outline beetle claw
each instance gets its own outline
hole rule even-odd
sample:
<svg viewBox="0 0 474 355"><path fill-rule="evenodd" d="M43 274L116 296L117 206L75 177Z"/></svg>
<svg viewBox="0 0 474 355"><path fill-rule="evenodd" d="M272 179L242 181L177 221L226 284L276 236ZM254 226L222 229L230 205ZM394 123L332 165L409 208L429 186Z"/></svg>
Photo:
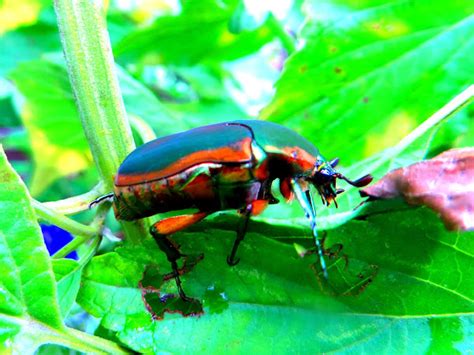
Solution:
<svg viewBox="0 0 474 355"><path fill-rule="evenodd" d="M240 261L240 258L238 258L234 259L230 256L227 257L227 262L229 266L233 266L237 265Z"/></svg>
<svg viewBox="0 0 474 355"><path fill-rule="evenodd" d="M270 196L269 203L270 204L278 204L279 202L279 200L273 196Z"/></svg>

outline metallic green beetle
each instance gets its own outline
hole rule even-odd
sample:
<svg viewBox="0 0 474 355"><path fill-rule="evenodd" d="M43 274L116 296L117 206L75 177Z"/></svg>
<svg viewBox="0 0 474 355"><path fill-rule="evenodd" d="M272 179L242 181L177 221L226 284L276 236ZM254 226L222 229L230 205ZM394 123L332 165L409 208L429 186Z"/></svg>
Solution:
<svg viewBox="0 0 474 355"><path fill-rule="evenodd" d="M327 206L344 190L336 189L336 179L342 179L354 186L361 187L371 183L371 176L367 175L353 182L334 170L338 160L327 162L314 145L295 132L283 126L270 122L254 120L243 120L205 126L157 139L147 143L133 151L122 163L115 178L114 192L97 200L112 199L116 218L122 220L135 220L163 212L194 208L197 212L160 220L151 227L150 231L155 240L170 262L181 299L188 300L181 286L177 262L182 255L168 236L199 221L217 211L237 209L243 217L231 252L227 259L228 265L236 265L239 260L235 258L238 247L245 235L250 216L258 214L269 204L279 203L271 192L272 182L278 178L281 193L287 201L296 196L310 222L323 273L327 277L326 267L321 246L316 233L316 215L309 185L313 185Z"/></svg>

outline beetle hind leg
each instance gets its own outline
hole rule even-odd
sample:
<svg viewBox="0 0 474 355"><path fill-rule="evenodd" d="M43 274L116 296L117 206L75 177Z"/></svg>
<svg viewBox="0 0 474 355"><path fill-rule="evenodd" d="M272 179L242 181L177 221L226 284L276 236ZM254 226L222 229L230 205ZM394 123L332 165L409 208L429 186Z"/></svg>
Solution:
<svg viewBox="0 0 474 355"><path fill-rule="evenodd" d="M191 225L205 218L210 213L206 212L199 212L194 214L171 217L157 222L150 227L150 232L161 251L165 253L169 262L171 263L173 277L174 277L180 298L186 301L192 302L193 300L186 296L182 287L177 262L183 255L180 252L178 248L175 244L168 236Z"/></svg>

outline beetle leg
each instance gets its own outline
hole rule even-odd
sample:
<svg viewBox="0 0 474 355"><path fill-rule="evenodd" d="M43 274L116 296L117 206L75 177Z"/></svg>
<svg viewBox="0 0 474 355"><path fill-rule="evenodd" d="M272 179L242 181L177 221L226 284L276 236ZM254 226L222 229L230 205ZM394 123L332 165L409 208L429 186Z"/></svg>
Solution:
<svg viewBox="0 0 474 355"><path fill-rule="evenodd" d="M324 246L319 241L317 230L316 219L316 212L313 199L309 189L305 190L305 195L311 207L313 223L314 227L312 227L315 240L315 243L317 248L324 277L327 279L328 277L327 270L325 262L323 255L325 254L324 250Z"/></svg>
<svg viewBox="0 0 474 355"><path fill-rule="evenodd" d="M318 236L316 222L316 212L314 206L313 200L309 190L304 191L296 180L292 179L291 181L292 189L295 195L295 196L305 212L306 216L310 221L310 224L312 231L315 243L318 253L323 274L326 279L328 278L327 270L326 265L324 258L324 253L319 241Z"/></svg>
<svg viewBox="0 0 474 355"><path fill-rule="evenodd" d="M193 224L201 220L207 216L210 212L199 212L194 214L171 217L157 222L150 227L150 232L161 251L163 251L166 255L168 260L171 264L173 277L174 277L180 298L186 301L192 301L192 299L186 296L182 287L177 264L177 260L182 256L177 247L174 243L168 236Z"/></svg>
<svg viewBox="0 0 474 355"><path fill-rule="evenodd" d="M181 257L181 255L175 244L167 237L167 235L160 234L156 232L155 226L150 227L150 232L161 250L166 254L168 260L171 264L173 277L175 278L176 285L181 299L188 301L190 299L186 296L182 287L177 264L177 260Z"/></svg>
<svg viewBox="0 0 474 355"><path fill-rule="evenodd" d="M168 235L173 234L190 226L198 222L203 219L211 213L209 212L196 212L198 213L176 216L167 218L159 221L154 224L152 228L155 228L156 232L163 235Z"/></svg>
<svg viewBox="0 0 474 355"><path fill-rule="evenodd" d="M231 253L227 258L227 262L229 266L234 266L239 263L240 259L235 257L238 247L240 243L244 238L248 225L249 220L252 213L253 208L253 204L248 204L242 213L243 219L239 225L237 232L237 236L234 242Z"/></svg>

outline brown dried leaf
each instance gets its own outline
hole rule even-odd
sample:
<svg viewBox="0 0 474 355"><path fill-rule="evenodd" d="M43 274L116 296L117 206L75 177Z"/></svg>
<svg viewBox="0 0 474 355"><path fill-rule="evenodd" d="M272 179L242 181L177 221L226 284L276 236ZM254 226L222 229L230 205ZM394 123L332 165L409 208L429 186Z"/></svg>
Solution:
<svg viewBox="0 0 474 355"><path fill-rule="evenodd" d="M362 196L380 199L388 199L398 197L402 197L410 204L427 206L439 213L447 229L452 230L474 230L474 148L468 148L454 149L446 151L432 159L416 163L407 167L398 169L389 173L376 183L360 191Z"/></svg>

